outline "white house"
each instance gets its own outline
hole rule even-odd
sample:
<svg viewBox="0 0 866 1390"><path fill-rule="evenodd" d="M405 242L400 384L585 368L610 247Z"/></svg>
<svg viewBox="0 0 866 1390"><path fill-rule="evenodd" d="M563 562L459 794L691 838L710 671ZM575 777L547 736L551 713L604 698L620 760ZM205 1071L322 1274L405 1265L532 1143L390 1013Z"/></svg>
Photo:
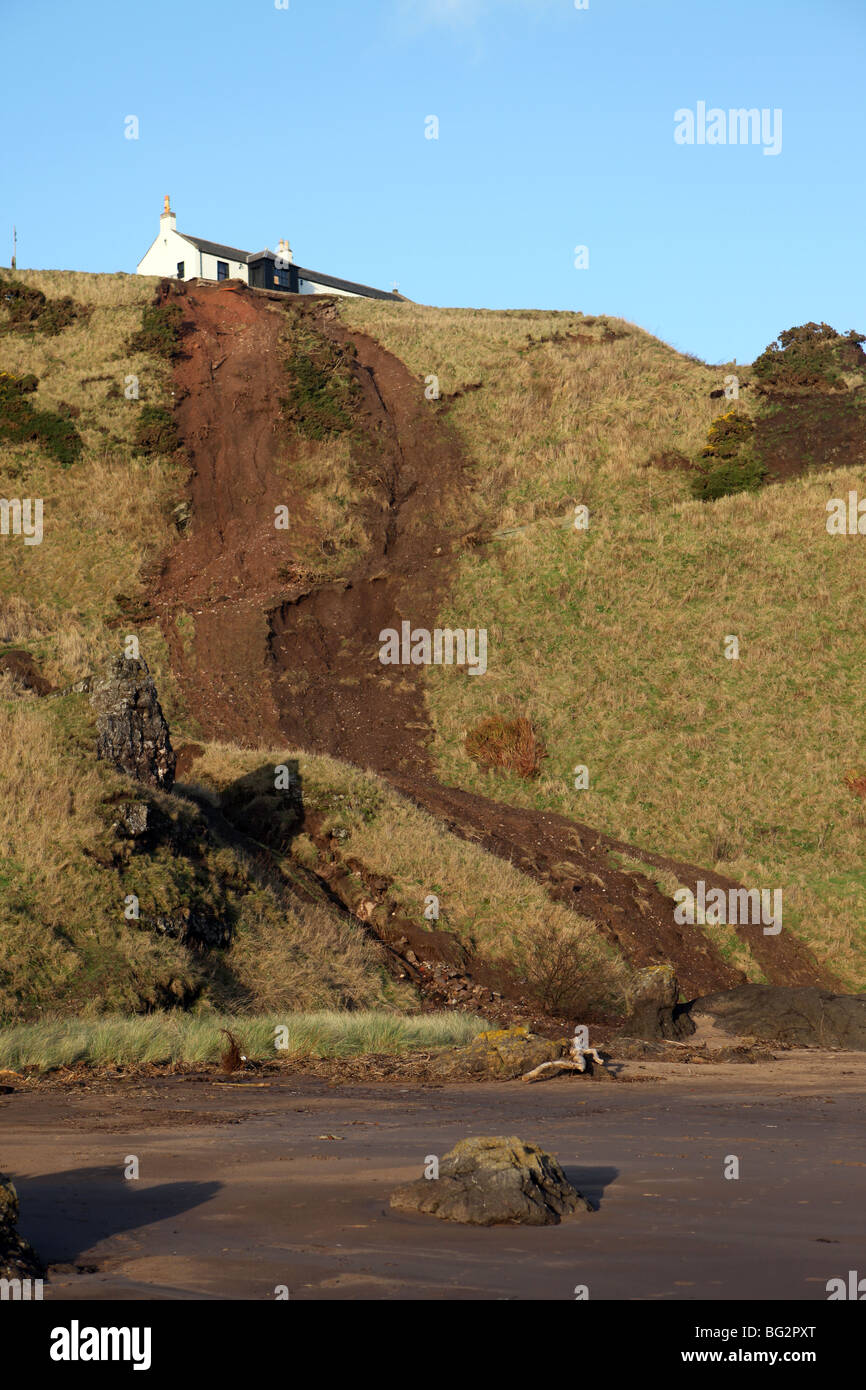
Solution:
<svg viewBox="0 0 866 1390"><path fill-rule="evenodd" d="M166 194L158 235L137 266L137 273L186 280L198 277L210 280L240 279L254 287L285 291L291 293L340 295L401 301L402 296L296 266L288 241L280 240L277 251L264 250L252 253L179 232L176 228L176 218Z"/></svg>

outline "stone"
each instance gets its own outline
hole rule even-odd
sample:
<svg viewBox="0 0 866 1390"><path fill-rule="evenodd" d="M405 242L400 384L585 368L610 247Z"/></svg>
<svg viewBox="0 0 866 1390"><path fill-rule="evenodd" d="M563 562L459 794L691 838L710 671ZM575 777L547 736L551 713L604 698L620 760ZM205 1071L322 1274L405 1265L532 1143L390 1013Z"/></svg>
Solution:
<svg viewBox="0 0 866 1390"><path fill-rule="evenodd" d="M532 1225L559 1224L563 1216L592 1210L591 1204L569 1183L556 1159L535 1145L526 1143L515 1137L484 1137L463 1139L441 1160L438 1178L423 1178L395 1189L389 1203L394 1210L430 1214L441 1219L482 1226L517 1223Z"/></svg>
<svg viewBox="0 0 866 1390"><path fill-rule="evenodd" d="M169 791L173 785L176 761L171 744L168 726L159 703L155 685L143 658L116 657L110 663L106 675L92 684L91 704L97 715L97 756L146 785Z"/></svg>
<svg viewBox="0 0 866 1390"><path fill-rule="evenodd" d="M450 1054L443 1062L445 1069L451 1073L488 1076L492 1079L505 1080L515 1079L545 1062L557 1060L568 1052L569 1039L550 1040L530 1032L527 1026L480 1032L468 1046Z"/></svg>
<svg viewBox="0 0 866 1390"><path fill-rule="evenodd" d="M16 1227L19 1217L19 1201L15 1186L7 1175L0 1173L0 1279L29 1279L43 1277L44 1269L40 1260L27 1241L17 1233Z"/></svg>
<svg viewBox="0 0 866 1390"><path fill-rule="evenodd" d="M803 1047L833 1048L866 1051L866 995L841 995L810 986L798 987L746 984L730 990L718 992L695 1000L688 1011L696 1024L706 1019L724 1032L740 1037L747 1036L763 1042L774 1042Z"/></svg>
<svg viewBox="0 0 866 1390"><path fill-rule="evenodd" d="M690 1036L696 1029L686 1009L678 1006L679 986L674 968L669 962L637 970L631 980L628 992L629 1015L622 1023L620 1030L623 1035L639 1038L676 1040Z"/></svg>
<svg viewBox="0 0 866 1390"><path fill-rule="evenodd" d="M148 837L153 832L153 818L151 808L147 802L124 802L119 808L117 821L111 828L118 837L136 840Z"/></svg>

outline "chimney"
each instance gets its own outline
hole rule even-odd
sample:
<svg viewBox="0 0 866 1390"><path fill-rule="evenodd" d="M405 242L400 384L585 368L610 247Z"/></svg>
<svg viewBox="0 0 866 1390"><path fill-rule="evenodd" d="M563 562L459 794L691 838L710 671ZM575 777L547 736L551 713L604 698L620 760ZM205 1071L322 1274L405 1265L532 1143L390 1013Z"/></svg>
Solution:
<svg viewBox="0 0 866 1390"><path fill-rule="evenodd" d="M287 239L280 239L278 243L278 255L285 265L291 265L293 262L293 254L291 250L290 245Z"/></svg>
<svg viewBox="0 0 866 1390"><path fill-rule="evenodd" d="M160 219L160 231L163 236L169 231L176 231L176 218L175 213L171 211L169 195L164 195L164 207Z"/></svg>

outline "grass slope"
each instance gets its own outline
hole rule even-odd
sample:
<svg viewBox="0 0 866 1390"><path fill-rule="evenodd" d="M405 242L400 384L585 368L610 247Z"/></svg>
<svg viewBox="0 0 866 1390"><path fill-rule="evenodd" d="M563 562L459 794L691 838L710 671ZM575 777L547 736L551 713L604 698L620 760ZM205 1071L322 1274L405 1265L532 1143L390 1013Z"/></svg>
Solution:
<svg viewBox="0 0 866 1390"><path fill-rule="evenodd" d="M856 989L866 986L866 885L863 807L843 783L846 772L866 766L860 718L866 696L866 642L858 604L866 579L866 546L859 537L829 536L825 525L828 499L866 492L866 469L842 468L706 503L693 500L690 473L646 467L649 457L671 449L695 459L726 401L710 399L734 365L710 367L680 355L630 324L566 314L490 313L341 300L342 318L377 337L423 380L435 373L443 395L482 383L451 402L449 415L474 462L477 517L488 533L507 528L512 533L464 552L453 596L439 623L490 630L489 672L481 678L440 667L428 673L428 702L437 733L436 753L441 776L467 788L570 815L664 854L713 865L750 886L783 888L785 930L793 930ZM531 717L549 752L536 782L478 771L463 749L465 733L490 714ZM568 524L576 504L589 506L589 529L577 532ZM578 763L589 767L589 789L575 791L573 770ZM725 659L726 637L739 637L739 660Z"/></svg>

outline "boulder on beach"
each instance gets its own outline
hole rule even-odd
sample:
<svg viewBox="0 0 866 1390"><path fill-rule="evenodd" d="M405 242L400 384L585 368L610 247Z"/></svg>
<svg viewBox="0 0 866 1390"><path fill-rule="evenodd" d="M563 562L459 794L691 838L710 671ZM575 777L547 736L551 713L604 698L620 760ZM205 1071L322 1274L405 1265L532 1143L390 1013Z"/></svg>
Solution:
<svg viewBox="0 0 866 1390"><path fill-rule="evenodd" d="M515 1137L494 1137L478 1136L460 1141L440 1162L438 1177L425 1177L395 1189L389 1203L394 1210L430 1214L446 1220L484 1226L514 1223L533 1225L558 1224L563 1216L592 1209L590 1203L569 1183L556 1159L535 1145L526 1143Z"/></svg>
<svg viewBox="0 0 866 1390"><path fill-rule="evenodd" d="M17 1233L16 1227L19 1217L19 1201L15 1186L7 1175L0 1173L0 1279L12 1280L38 1278L43 1276L44 1270L40 1260L27 1241Z"/></svg>
<svg viewBox="0 0 866 1390"><path fill-rule="evenodd" d="M674 967L668 962L637 970L632 978L628 992L629 1014L619 1029L624 1036L635 1038L679 1040L689 1036L696 1030L685 1009L678 1007L679 987Z"/></svg>
<svg viewBox="0 0 866 1390"><path fill-rule="evenodd" d="M526 1026L506 1029L490 1030L477 1034L469 1045L449 1054L442 1062L442 1073L457 1077L461 1075L483 1076L498 1080L517 1079L543 1062L552 1061L567 1054L569 1039L550 1040L530 1032Z"/></svg>
<svg viewBox="0 0 866 1390"><path fill-rule="evenodd" d="M798 987L747 984L703 997L691 1004L690 1015L697 1025L706 1020L728 1034L803 1047L831 1048L866 1051L866 995L840 995L811 986Z"/></svg>

